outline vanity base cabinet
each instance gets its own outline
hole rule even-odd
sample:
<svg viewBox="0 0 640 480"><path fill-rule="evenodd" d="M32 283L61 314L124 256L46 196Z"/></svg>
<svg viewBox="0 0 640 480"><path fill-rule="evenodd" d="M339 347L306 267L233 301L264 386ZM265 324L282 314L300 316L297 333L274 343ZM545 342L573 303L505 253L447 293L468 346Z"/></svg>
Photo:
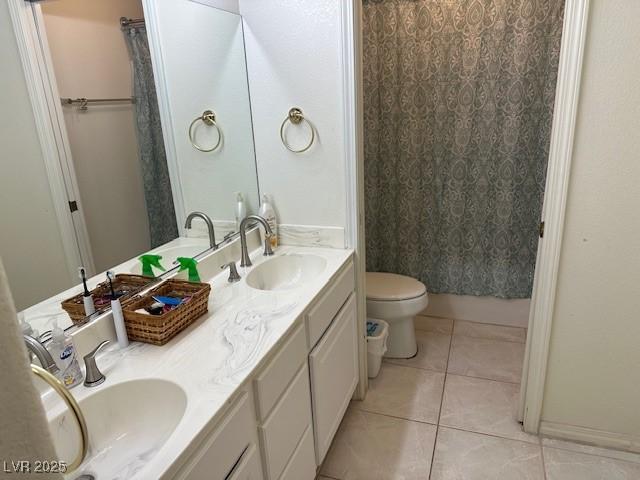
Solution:
<svg viewBox="0 0 640 480"><path fill-rule="evenodd" d="M313 480L316 476L316 468L314 444L313 429L310 423L282 474L279 480Z"/></svg>
<svg viewBox="0 0 640 480"><path fill-rule="evenodd" d="M312 398L316 462L319 467L324 459L348 406L358 381L358 347L357 320L355 294L351 294L338 313L328 329L309 355L310 374Z"/></svg>
<svg viewBox="0 0 640 480"><path fill-rule="evenodd" d="M184 480L262 480L264 477L260 460L257 435L257 424L255 418L255 410L252 393L245 391L239 397L220 422L201 444L174 478Z"/></svg>
<svg viewBox="0 0 640 480"><path fill-rule="evenodd" d="M263 424L258 427L263 448L266 475L269 480L278 480L292 457L305 432L312 424L311 411L308 366L303 364L273 410Z"/></svg>

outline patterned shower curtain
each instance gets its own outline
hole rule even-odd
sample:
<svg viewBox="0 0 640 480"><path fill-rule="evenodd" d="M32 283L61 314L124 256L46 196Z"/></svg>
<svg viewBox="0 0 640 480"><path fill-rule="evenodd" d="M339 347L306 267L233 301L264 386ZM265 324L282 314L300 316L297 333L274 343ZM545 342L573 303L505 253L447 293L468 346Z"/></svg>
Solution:
<svg viewBox="0 0 640 480"><path fill-rule="evenodd" d="M530 297L532 287L551 128L565 0L363 0L365 175L367 269L411 275L423 281L431 292L518 298Z"/></svg>
<svg viewBox="0 0 640 480"><path fill-rule="evenodd" d="M124 31L133 66L133 76L135 104L135 116L139 154L150 233L151 248L157 247L178 237L178 231L166 158L149 48L145 29L141 27L127 27Z"/></svg>

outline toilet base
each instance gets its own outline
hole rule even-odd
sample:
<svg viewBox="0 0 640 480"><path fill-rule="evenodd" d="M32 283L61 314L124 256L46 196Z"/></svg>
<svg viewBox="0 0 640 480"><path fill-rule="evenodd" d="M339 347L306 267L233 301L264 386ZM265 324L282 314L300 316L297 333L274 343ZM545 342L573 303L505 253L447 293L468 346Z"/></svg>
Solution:
<svg viewBox="0 0 640 480"><path fill-rule="evenodd" d="M418 348L415 335L414 320L414 316L394 319L385 319L389 326L389 335L387 343L387 351L383 357L390 358L407 359L416 356Z"/></svg>

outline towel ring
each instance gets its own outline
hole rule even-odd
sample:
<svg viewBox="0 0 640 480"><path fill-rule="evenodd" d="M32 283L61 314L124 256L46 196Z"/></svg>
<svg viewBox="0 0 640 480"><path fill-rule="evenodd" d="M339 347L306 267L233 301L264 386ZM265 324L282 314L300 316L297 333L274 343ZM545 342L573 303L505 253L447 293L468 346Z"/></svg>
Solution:
<svg viewBox="0 0 640 480"><path fill-rule="evenodd" d="M220 145L223 137L222 132L216 122L216 118L215 113L211 110L205 110L201 116L195 118L191 123L188 130L189 138L190 142L194 148L202 152L208 153L216 150ZM209 126L213 126L217 131L218 136L218 140L216 144L211 148L205 148L198 145L194 139L194 131L193 133L194 126L201 120L205 125Z"/></svg>
<svg viewBox="0 0 640 480"><path fill-rule="evenodd" d="M62 398L69 409L73 414L76 420L81 433L81 447L75 459L67 467L65 473L70 473L77 469L83 462L87 452L89 442L86 421L78 404L72 395L56 377L44 369L38 366L31 364L31 371L44 381Z"/></svg>
<svg viewBox="0 0 640 480"><path fill-rule="evenodd" d="M282 123L280 129L280 133L281 141L288 150L294 153L301 153L307 151L312 145L315 139L315 131L312 124L305 118L301 109L297 107L292 107L289 111L287 116ZM285 126L288 121L295 125L302 123L303 121L307 123L311 133L310 141L306 146L301 149L296 150L285 140L284 131Z"/></svg>

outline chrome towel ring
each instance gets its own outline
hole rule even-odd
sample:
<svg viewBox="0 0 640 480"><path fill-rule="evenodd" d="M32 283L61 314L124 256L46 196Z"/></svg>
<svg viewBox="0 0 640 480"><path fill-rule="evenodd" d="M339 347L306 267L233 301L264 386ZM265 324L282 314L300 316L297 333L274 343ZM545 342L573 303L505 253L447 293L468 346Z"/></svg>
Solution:
<svg viewBox="0 0 640 480"><path fill-rule="evenodd" d="M215 113L211 110L205 110L202 115L195 118L190 124L188 132L190 142L195 149L206 153L215 151L221 144L223 136L222 132L216 122L216 118ZM206 125L215 127L218 135L218 140L214 146L210 148L205 148L197 144L194 138L194 127L200 120Z"/></svg>
<svg viewBox="0 0 640 480"><path fill-rule="evenodd" d="M305 118L301 109L297 107L292 107L289 111L287 116L282 123L280 129L280 135L283 145L290 151L294 153L301 153L307 151L312 145L315 139L315 131L313 125ZM311 134L309 143L305 147L296 150L286 141L284 134L284 130L288 121L295 125L302 123L303 121L307 123Z"/></svg>

